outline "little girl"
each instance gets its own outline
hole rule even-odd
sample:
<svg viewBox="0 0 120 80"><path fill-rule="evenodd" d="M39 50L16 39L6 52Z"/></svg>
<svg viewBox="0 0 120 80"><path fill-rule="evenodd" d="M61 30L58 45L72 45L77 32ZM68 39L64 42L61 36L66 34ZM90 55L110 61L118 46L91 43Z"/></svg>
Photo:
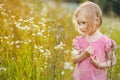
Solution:
<svg viewBox="0 0 120 80"><path fill-rule="evenodd" d="M102 34L99 30L99 28L102 23L102 12L99 6L96 4L92 2L86 2L82 4L75 10L74 17L75 27L77 31L83 34L82 36L78 36L74 39L73 40L73 46L72 57L73 61L76 65L74 72L74 80L106 80L106 68L109 67L110 67L116 64L116 60L115 51L116 46L115 42L106 36Z"/></svg>

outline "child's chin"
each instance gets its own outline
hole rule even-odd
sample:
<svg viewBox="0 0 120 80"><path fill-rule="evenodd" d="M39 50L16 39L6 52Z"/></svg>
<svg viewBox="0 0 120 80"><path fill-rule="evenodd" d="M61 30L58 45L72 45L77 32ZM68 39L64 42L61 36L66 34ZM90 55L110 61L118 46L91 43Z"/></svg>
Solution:
<svg viewBox="0 0 120 80"><path fill-rule="evenodd" d="M81 32L82 36L83 35L87 34L85 32Z"/></svg>

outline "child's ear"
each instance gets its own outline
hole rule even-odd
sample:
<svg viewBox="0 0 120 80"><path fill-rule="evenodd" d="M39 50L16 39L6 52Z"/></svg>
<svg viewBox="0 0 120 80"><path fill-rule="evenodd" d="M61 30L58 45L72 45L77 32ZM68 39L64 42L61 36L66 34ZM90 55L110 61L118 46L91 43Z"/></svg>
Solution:
<svg viewBox="0 0 120 80"><path fill-rule="evenodd" d="M95 20L95 24L99 25L100 23L100 17L96 17Z"/></svg>

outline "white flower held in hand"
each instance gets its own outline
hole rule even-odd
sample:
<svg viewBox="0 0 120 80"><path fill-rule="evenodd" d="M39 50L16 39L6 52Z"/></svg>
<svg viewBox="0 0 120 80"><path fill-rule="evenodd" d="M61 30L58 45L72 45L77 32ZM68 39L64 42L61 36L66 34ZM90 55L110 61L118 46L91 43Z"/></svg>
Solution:
<svg viewBox="0 0 120 80"><path fill-rule="evenodd" d="M74 50L71 51L72 57L73 59L77 57L79 54L81 50L72 49Z"/></svg>

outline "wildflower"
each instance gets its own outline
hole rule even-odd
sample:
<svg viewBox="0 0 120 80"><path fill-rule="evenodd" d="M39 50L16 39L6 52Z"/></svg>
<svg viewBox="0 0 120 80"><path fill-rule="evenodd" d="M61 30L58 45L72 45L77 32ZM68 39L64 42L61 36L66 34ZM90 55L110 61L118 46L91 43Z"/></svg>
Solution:
<svg viewBox="0 0 120 80"><path fill-rule="evenodd" d="M30 17L29 21L31 21L35 19L34 17Z"/></svg>
<svg viewBox="0 0 120 80"><path fill-rule="evenodd" d="M23 22L27 23L28 22L30 21L28 20L23 20Z"/></svg>
<svg viewBox="0 0 120 80"><path fill-rule="evenodd" d="M15 41L16 44L20 43L20 41Z"/></svg>
<svg viewBox="0 0 120 80"><path fill-rule="evenodd" d="M36 57L32 59L35 61L38 61L38 58Z"/></svg>
<svg viewBox="0 0 120 80"><path fill-rule="evenodd" d="M41 30L42 33L46 31L45 30Z"/></svg>
<svg viewBox="0 0 120 80"><path fill-rule="evenodd" d="M38 32L37 35L42 36L43 36L43 32L45 32L45 30L42 30Z"/></svg>
<svg viewBox="0 0 120 80"><path fill-rule="evenodd" d="M34 45L34 48L38 49L42 49L43 47L44 46L40 46Z"/></svg>
<svg viewBox="0 0 120 80"><path fill-rule="evenodd" d="M29 43L27 41L23 41L25 42L23 43L27 45Z"/></svg>
<svg viewBox="0 0 120 80"><path fill-rule="evenodd" d="M4 12L1 12L2 15L7 16L8 16L8 14Z"/></svg>
<svg viewBox="0 0 120 80"><path fill-rule="evenodd" d="M68 62L64 62L64 67L63 65L64 69L68 69L73 70L75 68Z"/></svg>
<svg viewBox="0 0 120 80"><path fill-rule="evenodd" d="M23 19L21 18L17 21L23 21Z"/></svg>
<svg viewBox="0 0 120 80"><path fill-rule="evenodd" d="M66 72L62 71L61 74L64 75L65 73Z"/></svg>
<svg viewBox="0 0 120 80"><path fill-rule="evenodd" d="M7 69L3 67L0 67L0 71L3 71L1 70L6 71Z"/></svg>
<svg viewBox="0 0 120 80"><path fill-rule="evenodd" d="M47 26L45 25L47 24L42 24L43 27Z"/></svg>
<svg viewBox="0 0 120 80"><path fill-rule="evenodd" d="M21 28L21 23L19 22L15 22L13 23L17 26L16 27L22 30L30 30L29 26L22 26Z"/></svg>
<svg viewBox="0 0 120 80"><path fill-rule="evenodd" d="M35 46L33 47L37 49L39 47L37 45L33 45Z"/></svg>
<svg viewBox="0 0 120 80"><path fill-rule="evenodd" d="M64 53L68 54L69 52L70 54L70 50L65 50Z"/></svg>
<svg viewBox="0 0 120 80"><path fill-rule="evenodd" d="M14 44L14 41L13 41L9 44L12 45Z"/></svg>
<svg viewBox="0 0 120 80"><path fill-rule="evenodd" d="M40 68L40 70L43 70L43 68Z"/></svg>
<svg viewBox="0 0 120 80"><path fill-rule="evenodd" d="M14 38L14 35L11 35L11 38Z"/></svg>
<svg viewBox="0 0 120 80"><path fill-rule="evenodd" d="M64 49L62 48L66 45L62 43L64 42L59 42L61 43L53 48L56 49Z"/></svg>
<svg viewBox="0 0 120 80"><path fill-rule="evenodd" d="M42 49L38 50L41 52L44 52L44 50Z"/></svg>
<svg viewBox="0 0 120 80"><path fill-rule="evenodd" d="M19 48L20 46L21 45L16 45L16 48Z"/></svg>
<svg viewBox="0 0 120 80"><path fill-rule="evenodd" d="M32 34L32 36L36 36L36 34Z"/></svg>
<svg viewBox="0 0 120 80"><path fill-rule="evenodd" d="M20 27L21 25L21 23L19 22L15 22L13 23L17 26L15 27Z"/></svg>
<svg viewBox="0 0 120 80"><path fill-rule="evenodd" d="M33 41L29 39L28 42L32 42Z"/></svg>
<svg viewBox="0 0 120 80"><path fill-rule="evenodd" d="M15 60L14 56L13 58L12 56L12 60Z"/></svg>
<svg viewBox="0 0 120 80"><path fill-rule="evenodd" d="M11 18L15 18L15 15L12 15Z"/></svg>
<svg viewBox="0 0 120 80"><path fill-rule="evenodd" d="M8 38L11 38L11 36L8 36Z"/></svg>
<svg viewBox="0 0 120 80"><path fill-rule="evenodd" d="M0 10L3 9L3 5L5 4L0 4Z"/></svg>
<svg viewBox="0 0 120 80"><path fill-rule="evenodd" d="M46 25L46 24L42 22L38 22L38 24L41 24L44 28Z"/></svg>
<svg viewBox="0 0 120 80"><path fill-rule="evenodd" d="M8 39L10 39L6 36L3 38Z"/></svg>
<svg viewBox="0 0 120 80"><path fill-rule="evenodd" d="M26 30L30 30L29 26L25 26L21 29Z"/></svg>
<svg viewBox="0 0 120 80"><path fill-rule="evenodd" d="M51 55L51 54L50 50L46 49L44 55L47 56Z"/></svg>
<svg viewBox="0 0 120 80"><path fill-rule="evenodd" d="M44 36L44 38L47 38L47 36Z"/></svg>
<svg viewBox="0 0 120 80"><path fill-rule="evenodd" d="M3 19L3 23L4 21L6 24L7 20L8 19Z"/></svg>
<svg viewBox="0 0 120 80"><path fill-rule="evenodd" d="M42 32L38 32L37 35L42 36L43 36Z"/></svg>
<svg viewBox="0 0 120 80"><path fill-rule="evenodd" d="M32 26L36 28L38 28L38 25L33 24Z"/></svg>
<svg viewBox="0 0 120 80"><path fill-rule="evenodd" d="M44 66L44 68L47 68L47 66Z"/></svg>

